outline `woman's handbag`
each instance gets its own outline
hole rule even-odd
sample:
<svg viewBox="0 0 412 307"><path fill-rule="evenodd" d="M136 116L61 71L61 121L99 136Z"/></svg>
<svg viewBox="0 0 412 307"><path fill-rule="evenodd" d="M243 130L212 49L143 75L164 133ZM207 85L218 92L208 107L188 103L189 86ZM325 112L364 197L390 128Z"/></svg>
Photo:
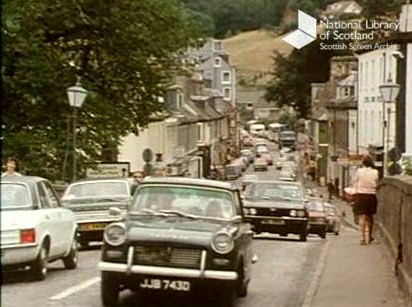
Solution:
<svg viewBox="0 0 412 307"><path fill-rule="evenodd" d="M344 188L344 197L346 201L350 202L354 202L355 198L356 192L355 188L351 187L348 187Z"/></svg>

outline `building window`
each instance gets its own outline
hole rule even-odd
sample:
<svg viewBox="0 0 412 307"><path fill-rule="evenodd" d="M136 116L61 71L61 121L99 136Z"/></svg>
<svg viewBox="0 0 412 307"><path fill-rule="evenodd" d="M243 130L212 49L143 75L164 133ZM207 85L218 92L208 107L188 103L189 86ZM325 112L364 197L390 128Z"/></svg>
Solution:
<svg viewBox="0 0 412 307"><path fill-rule="evenodd" d="M198 123L197 126L197 140L198 142L202 142L203 140L203 125L202 123Z"/></svg>
<svg viewBox="0 0 412 307"><path fill-rule="evenodd" d="M226 87L224 88L223 89L223 94L224 98L231 99L231 89L230 87Z"/></svg>
<svg viewBox="0 0 412 307"><path fill-rule="evenodd" d="M343 89L343 93L344 97L346 97L350 95L350 87L344 87Z"/></svg>
<svg viewBox="0 0 412 307"><path fill-rule="evenodd" d="M177 93L177 108L180 109L183 107L183 94L181 93Z"/></svg>
<svg viewBox="0 0 412 307"><path fill-rule="evenodd" d="M217 57L214 59L214 66L217 67L221 67L221 58Z"/></svg>
<svg viewBox="0 0 412 307"><path fill-rule="evenodd" d="M214 40L213 43L213 51L222 51L222 42L218 40Z"/></svg>
<svg viewBox="0 0 412 307"><path fill-rule="evenodd" d="M231 83L231 72L229 71L226 71L222 72L222 83Z"/></svg>

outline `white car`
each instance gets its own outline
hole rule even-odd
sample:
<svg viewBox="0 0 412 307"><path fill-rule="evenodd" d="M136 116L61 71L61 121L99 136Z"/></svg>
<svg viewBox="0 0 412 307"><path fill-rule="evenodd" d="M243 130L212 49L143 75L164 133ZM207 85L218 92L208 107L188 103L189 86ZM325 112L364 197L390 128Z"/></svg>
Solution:
<svg viewBox="0 0 412 307"><path fill-rule="evenodd" d="M58 198L50 183L44 178L28 176L8 176L1 179L1 262L3 270L30 267L30 277L36 280L43 280L47 274L48 262L62 259L66 269L76 269L78 260L77 237L77 226L73 213L69 210L62 207Z"/></svg>

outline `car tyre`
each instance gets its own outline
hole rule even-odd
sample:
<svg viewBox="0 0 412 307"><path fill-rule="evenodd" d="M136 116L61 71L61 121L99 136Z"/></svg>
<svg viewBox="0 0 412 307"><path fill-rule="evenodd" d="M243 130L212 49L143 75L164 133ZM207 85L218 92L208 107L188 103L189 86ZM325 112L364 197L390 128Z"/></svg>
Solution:
<svg viewBox="0 0 412 307"><path fill-rule="evenodd" d="M71 269L76 269L78 264L78 249L76 237L74 237L72 243L69 254L65 257L62 259L65 267L67 269L73 270Z"/></svg>
<svg viewBox="0 0 412 307"><path fill-rule="evenodd" d="M38 255L36 259L32 262L30 273L34 280L39 281L43 280L46 278L48 267L48 254L49 252L47 247L45 243L43 243L41 247Z"/></svg>
<svg viewBox="0 0 412 307"><path fill-rule="evenodd" d="M79 240L80 246L84 249L85 249L89 247L89 243L91 243L87 240L85 239L81 239Z"/></svg>
<svg viewBox="0 0 412 307"><path fill-rule="evenodd" d="M307 232L305 231L299 234L299 240L303 242L306 242L307 240Z"/></svg>
<svg viewBox="0 0 412 307"><path fill-rule="evenodd" d="M241 264L238 270L239 282L238 286L237 295L239 297L246 297L248 293L248 288L249 282L245 280L243 265L244 264Z"/></svg>
<svg viewBox="0 0 412 307"><path fill-rule="evenodd" d="M106 272L102 272L101 279L101 298L103 306L107 307L116 306L118 305L119 301L119 291L120 293L118 282L112 278L111 278L110 274Z"/></svg>
<svg viewBox="0 0 412 307"><path fill-rule="evenodd" d="M326 239L326 230L325 230L321 232L320 231L319 235L322 239Z"/></svg>

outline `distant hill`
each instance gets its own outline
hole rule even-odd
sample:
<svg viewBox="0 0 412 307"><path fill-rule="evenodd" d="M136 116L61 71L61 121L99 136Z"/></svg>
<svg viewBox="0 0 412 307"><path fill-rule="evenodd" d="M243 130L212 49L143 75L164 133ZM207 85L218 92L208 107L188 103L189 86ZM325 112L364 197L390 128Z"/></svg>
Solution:
<svg viewBox="0 0 412 307"><path fill-rule="evenodd" d="M223 40L223 45L224 49L230 56L230 63L235 66L237 70L237 82L242 85L245 83L248 85L264 85L270 78L269 73L273 68L273 55L275 50L287 55L294 49L282 40L282 36L276 36L269 31L261 30L255 30L241 33L235 36Z"/></svg>

